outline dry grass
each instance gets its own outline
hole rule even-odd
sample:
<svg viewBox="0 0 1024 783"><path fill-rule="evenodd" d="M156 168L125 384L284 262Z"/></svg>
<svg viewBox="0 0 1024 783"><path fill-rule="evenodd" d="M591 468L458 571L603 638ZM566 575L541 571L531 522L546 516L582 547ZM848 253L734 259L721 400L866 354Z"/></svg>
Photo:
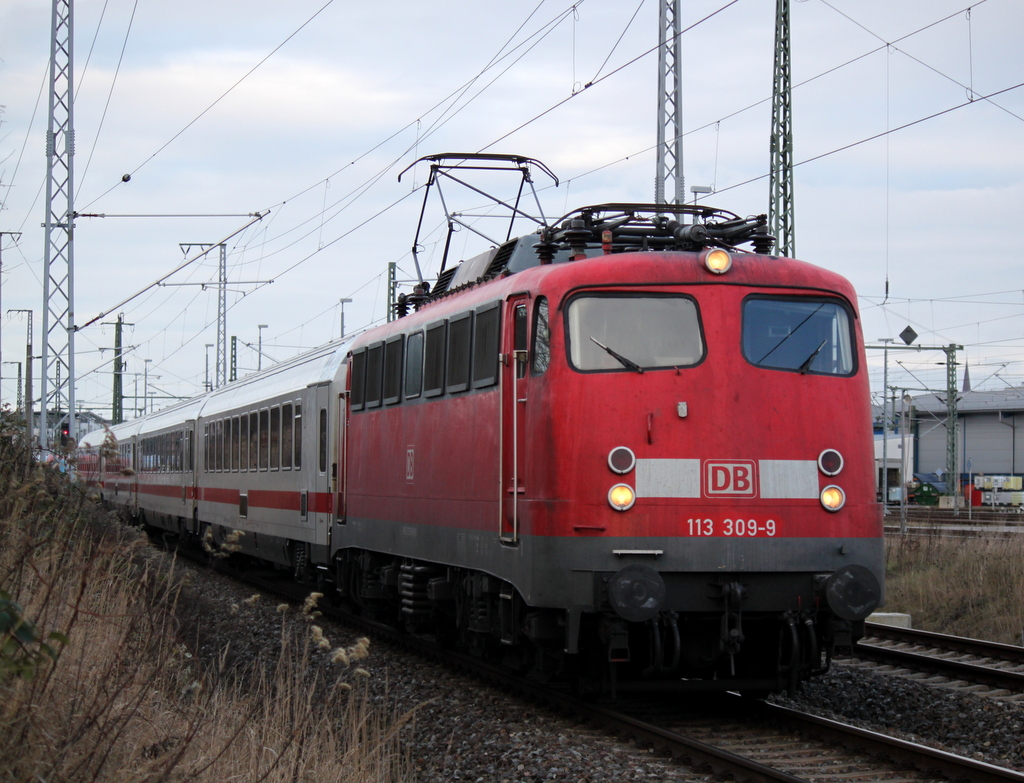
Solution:
<svg viewBox="0 0 1024 783"><path fill-rule="evenodd" d="M367 651L363 642L335 655L336 664L316 666L310 626L282 619L281 655L275 665L254 667L243 675L192 657L177 617L183 582L163 558L153 556L141 534L113 523L61 475L30 463L17 443L0 434L0 590L12 597L43 643L51 630L63 635L49 641L56 659L42 655L24 676L0 666L0 781L325 781L397 781L406 778L407 760L400 749L399 734L404 720L372 708L363 671L354 662ZM0 646L10 658L12 636L0 632Z"/></svg>
<svg viewBox="0 0 1024 783"><path fill-rule="evenodd" d="M887 610L912 614L914 627L923 629L1013 644L1022 644L1024 635L1024 539L1017 536L998 538L931 536L893 536L887 540Z"/></svg>

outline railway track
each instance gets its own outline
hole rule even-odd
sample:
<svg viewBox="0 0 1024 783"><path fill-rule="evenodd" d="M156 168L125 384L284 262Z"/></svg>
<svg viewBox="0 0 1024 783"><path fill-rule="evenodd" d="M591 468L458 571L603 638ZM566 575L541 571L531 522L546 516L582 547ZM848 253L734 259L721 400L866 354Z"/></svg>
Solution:
<svg viewBox="0 0 1024 783"><path fill-rule="evenodd" d="M868 623L866 636L855 646L856 657L870 661L932 673L956 681L981 684L997 690L989 695L1024 694L1024 647L951 636L920 630Z"/></svg>
<svg viewBox="0 0 1024 783"><path fill-rule="evenodd" d="M665 695L612 702L598 702L576 696L567 690L529 680L474 657L438 648L432 641L328 607L321 607L326 616L369 632L379 643L381 639L486 681L492 685L642 747L648 747L704 775L727 776L737 781L783 781L787 783L819 783L869 781L929 781L933 780L1008 781L1024 782L1022 773L784 707L727 694L696 700ZM266 577L265 572L255 571L241 577L264 592L301 602L310 588Z"/></svg>

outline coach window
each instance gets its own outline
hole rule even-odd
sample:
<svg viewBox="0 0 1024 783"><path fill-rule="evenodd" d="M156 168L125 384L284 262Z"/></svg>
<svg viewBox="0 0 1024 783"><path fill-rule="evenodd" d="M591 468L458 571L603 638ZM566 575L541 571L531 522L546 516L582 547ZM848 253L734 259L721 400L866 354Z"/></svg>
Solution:
<svg viewBox="0 0 1024 783"><path fill-rule="evenodd" d="M450 393L464 391L469 388L470 368L471 314L468 312L450 319L448 333L448 346L446 370L446 391Z"/></svg>
<svg viewBox="0 0 1024 783"><path fill-rule="evenodd" d="M284 470L290 470L292 466L292 404L284 404L281 409L281 468Z"/></svg>
<svg viewBox="0 0 1024 783"><path fill-rule="evenodd" d="M567 349L572 367L583 372L638 372L644 370L683 368L698 364L704 357L704 346L699 315L695 300L688 296L650 293L592 294L580 295L571 300L566 309Z"/></svg>
<svg viewBox="0 0 1024 783"><path fill-rule="evenodd" d="M275 406L270 409L270 470L278 470L280 466L280 408Z"/></svg>
<svg viewBox="0 0 1024 783"><path fill-rule="evenodd" d="M365 405L368 408L381 406L382 396L383 358L384 344L380 343L368 348L366 352L366 372Z"/></svg>
<svg viewBox="0 0 1024 783"><path fill-rule="evenodd" d="M209 472L211 468L210 465L211 454L210 445L210 425L206 422L203 429L203 450L204 472Z"/></svg>
<svg viewBox="0 0 1024 783"><path fill-rule="evenodd" d="M259 411L259 470L268 470L269 436L269 410L265 408Z"/></svg>
<svg viewBox="0 0 1024 783"><path fill-rule="evenodd" d="M301 468L302 440L302 419L301 404L297 402L295 406L294 435L294 466L297 470Z"/></svg>
<svg viewBox="0 0 1024 783"><path fill-rule="evenodd" d="M446 321L440 321L427 326L425 343L424 378L424 395L428 397L436 396L442 393L444 389L444 380Z"/></svg>
<svg viewBox="0 0 1024 783"><path fill-rule="evenodd" d="M240 471L244 472L248 470L249 458L249 418L248 414L242 414L240 418L240 432L239 436L240 444L240 452L239 461Z"/></svg>
<svg viewBox="0 0 1024 783"><path fill-rule="evenodd" d="M328 438L328 427L327 412L326 408L321 408L319 414L319 471L322 475L327 472Z"/></svg>
<svg viewBox="0 0 1024 783"><path fill-rule="evenodd" d="M194 472L194 451L193 434L192 430L187 430L185 433L185 440L186 468L188 472Z"/></svg>
<svg viewBox="0 0 1024 783"><path fill-rule="evenodd" d="M537 297L534 313L533 346L531 355L532 359L531 371L535 375L540 375L547 371L550 364L550 343L551 335L549 321L548 300L544 297Z"/></svg>
<svg viewBox="0 0 1024 783"><path fill-rule="evenodd" d="M229 430L229 419L221 419L218 423L218 466L221 471L226 471L230 470L229 455L229 439L230 435Z"/></svg>
<svg viewBox="0 0 1024 783"><path fill-rule="evenodd" d="M500 301L480 308L475 313L472 371L473 388L480 388L496 384L498 376L498 365L500 310Z"/></svg>
<svg viewBox="0 0 1024 783"><path fill-rule="evenodd" d="M231 470L236 473L239 469L240 435L240 427L239 416L234 416L231 421Z"/></svg>
<svg viewBox="0 0 1024 783"><path fill-rule="evenodd" d="M406 399L419 397L422 389L423 367L423 354L424 336L422 330L408 335L406 342L405 375L404 392Z"/></svg>
<svg viewBox="0 0 1024 783"><path fill-rule="evenodd" d="M255 411L249 414L249 459L248 466L250 471L254 471L258 469L258 446L259 442L258 415Z"/></svg>
<svg viewBox="0 0 1024 783"><path fill-rule="evenodd" d="M362 348L352 353L350 363L350 377L351 381L350 404L351 410L356 411L363 409L365 399L366 349Z"/></svg>
<svg viewBox="0 0 1024 783"><path fill-rule="evenodd" d="M745 358L756 366L805 374L849 376L855 371L851 311L839 300L813 299L806 297L752 297L743 302L742 348Z"/></svg>
<svg viewBox="0 0 1024 783"><path fill-rule="evenodd" d="M217 468L217 421L210 421L209 428L209 449L208 470L211 472L216 472Z"/></svg>
<svg viewBox="0 0 1024 783"><path fill-rule="evenodd" d="M401 385L404 335L398 335L386 340L384 347L384 373L383 390L384 404L396 404L401 398Z"/></svg>

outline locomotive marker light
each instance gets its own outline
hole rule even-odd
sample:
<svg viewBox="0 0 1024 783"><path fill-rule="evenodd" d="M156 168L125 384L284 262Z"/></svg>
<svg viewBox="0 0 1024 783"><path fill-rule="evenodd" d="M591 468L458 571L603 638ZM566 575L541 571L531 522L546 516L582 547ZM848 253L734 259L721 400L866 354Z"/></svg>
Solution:
<svg viewBox="0 0 1024 783"><path fill-rule="evenodd" d="M626 511L634 505L636 497L633 489L629 486L625 484L616 484L609 490L608 497L608 502L615 510L622 511Z"/></svg>
<svg viewBox="0 0 1024 783"><path fill-rule="evenodd" d="M820 494L820 499L823 506L827 511L834 512L840 510L845 504L845 492L839 487L835 485L829 485L822 490Z"/></svg>
<svg viewBox="0 0 1024 783"><path fill-rule="evenodd" d="M720 248L715 248L706 250L702 253L702 262L707 269L714 274L719 275L724 274L730 270L732 265L732 257L728 252Z"/></svg>
<svg viewBox="0 0 1024 783"><path fill-rule="evenodd" d="M618 474L626 474L633 470L636 464L636 458L632 450L625 446L621 446L613 449L608 456L608 465L611 470Z"/></svg>
<svg viewBox="0 0 1024 783"><path fill-rule="evenodd" d="M839 452L833 449L826 449L818 456L818 465L820 470L826 475L831 477L840 473L844 466L844 462L843 458Z"/></svg>
<svg viewBox="0 0 1024 783"><path fill-rule="evenodd" d="M877 578L869 569L861 565L851 564L841 567L828 578L826 585L826 599L833 612L843 620L852 621L862 620L870 615L879 605L881 594L881 589Z"/></svg>
<svg viewBox="0 0 1024 783"><path fill-rule="evenodd" d="M657 617L665 601L666 589L664 581L660 574L651 566L639 564L631 564L622 568L609 580L607 589L610 603L617 614L628 622L643 622Z"/></svg>

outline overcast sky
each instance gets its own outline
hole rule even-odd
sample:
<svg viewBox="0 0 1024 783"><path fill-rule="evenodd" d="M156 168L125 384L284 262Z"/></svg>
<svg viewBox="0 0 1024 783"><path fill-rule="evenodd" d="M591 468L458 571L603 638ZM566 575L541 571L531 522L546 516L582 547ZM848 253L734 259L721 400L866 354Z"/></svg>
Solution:
<svg viewBox="0 0 1024 783"><path fill-rule="evenodd" d="M548 217L588 203L653 200L657 119L657 0L553 0L357 3L347 0L137 2L133 0L77 0L75 10L76 212L110 217L77 219L75 238L76 323L83 324L175 269L185 258L178 244L228 241L228 334L239 338L239 374L255 370L260 323L265 354L279 360L338 336L342 297L347 333L384 321L387 263L398 262L400 279L413 277L413 241L425 168L396 179L418 156L451 151L514 153L540 159L562 180L540 194ZM1024 4L1016 0L808 0L791 3L797 256L848 276L859 292L867 340L894 336L911 324L923 345L963 344L975 389L1024 385L1024 66ZM686 184L716 187L703 201L743 215L767 212L774 13L772 0L683 0L684 106ZM51 3L47 0L3 0L0 11L0 232L22 231L18 245L3 237L2 342L4 362L23 360L26 319L7 310L34 309L36 353L41 350L46 93ZM216 340L217 292L217 263L211 256L168 279L192 285L159 287L124 305L128 372L142 373L147 358L153 396L193 395L203 388L206 346ZM100 322L77 333L78 401L109 414L113 328ZM943 387L943 353L890 355L890 385ZM426 219L425 274L437 274L441 213L435 209ZM16 366L3 364L2 400L14 402ZM461 256L485 249L464 232L454 251ZM869 350L873 390L882 387L881 356ZM268 215L244 231L248 214L267 210ZM182 214L231 217L113 217Z"/></svg>

